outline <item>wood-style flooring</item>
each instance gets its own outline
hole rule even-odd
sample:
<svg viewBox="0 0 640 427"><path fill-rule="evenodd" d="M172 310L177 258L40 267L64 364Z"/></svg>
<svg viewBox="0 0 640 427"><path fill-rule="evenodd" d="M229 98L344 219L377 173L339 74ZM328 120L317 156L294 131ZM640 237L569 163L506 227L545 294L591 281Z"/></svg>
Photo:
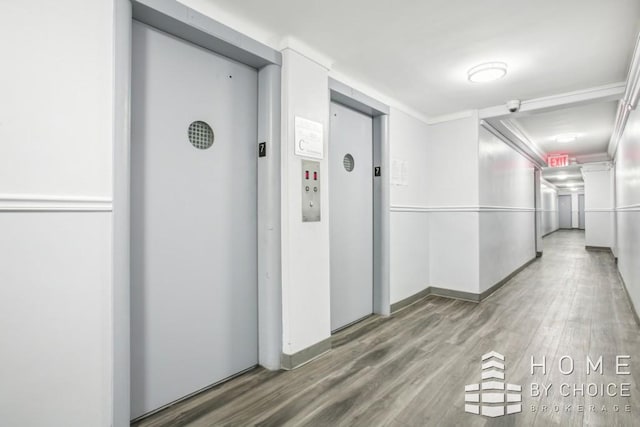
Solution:
<svg viewBox="0 0 640 427"><path fill-rule="evenodd" d="M544 238L544 256L533 263L480 304L436 297L428 297L389 317L372 317L335 335L332 351L293 371L272 372L259 368L143 420L138 426L506 426L532 425L547 426L640 426L640 329L634 319L610 252L585 251L584 232L559 231ZM481 355L493 350L505 355L506 382L522 385L522 413L495 418L464 413L464 385L481 382ZM561 397L559 388L563 383L579 385L583 383L610 384L630 383L630 397ZM615 355L630 355L630 375L615 375ZM595 362L601 354L603 358L603 374L585 374L587 355ZM531 383L553 384L549 397L531 397ZM564 376L558 369L558 360L566 354L574 359L575 371ZM547 374L529 374L532 355L537 363L547 357Z"/></svg>

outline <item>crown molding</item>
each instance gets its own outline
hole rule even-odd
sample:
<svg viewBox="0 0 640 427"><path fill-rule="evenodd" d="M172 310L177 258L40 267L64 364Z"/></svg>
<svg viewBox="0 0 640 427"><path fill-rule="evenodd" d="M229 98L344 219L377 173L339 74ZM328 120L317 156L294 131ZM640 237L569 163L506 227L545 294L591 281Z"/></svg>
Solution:
<svg viewBox="0 0 640 427"><path fill-rule="evenodd" d="M619 100L625 93L625 82L619 82L617 83L609 84L590 88L522 101L521 106L519 111L515 113L510 113L505 104L486 108L479 110L480 119L511 117L515 118L528 115L534 112L545 111L552 111L558 109L587 104L596 101L612 101Z"/></svg>
<svg viewBox="0 0 640 427"><path fill-rule="evenodd" d="M620 139L626 126L630 112L637 108L640 96L640 35L636 38L636 43L627 77L625 91L623 97L619 103L613 132L609 142L608 153L611 158L615 158Z"/></svg>

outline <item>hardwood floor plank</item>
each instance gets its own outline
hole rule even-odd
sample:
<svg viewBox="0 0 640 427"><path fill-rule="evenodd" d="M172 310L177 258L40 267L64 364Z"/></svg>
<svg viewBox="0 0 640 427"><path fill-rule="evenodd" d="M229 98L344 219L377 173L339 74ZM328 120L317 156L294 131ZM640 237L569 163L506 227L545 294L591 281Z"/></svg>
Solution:
<svg viewBox="0 0 640 427"><path fill-rule="evenodd" d="M640 344L640 329L635 322L611 255L605 252L589 252L584 249L584 233L560 230L544 239L544 256L527 267L481 304L430 296L388 317L373 316L336 334L332 351L312 362L293 371L271 372L258 368L141 421L136 426L384 426L397 427L434 425L451 426L521 426L640 425L640 382ZM522 413L493 418L464 413L464 385L481 382L481 355L494 349L505 356L506 382L523 385ZM622 381L632 383L630 398L549 395L531 398L530 383L550 383L559 388L561 383L617 383ZM632 355L630 376L615 375L615 357L618 353ZM586 356L603 357L603 375L586 375ZM564 354L574 357L575 372L566 376L557 369L557 362ZM547 373L530 373L531 355L538 361L547 356ZM613 411L616 405L631 405L633 412ZM556 413L553 408L559 404L564 407ZM603 413L602 405L610 409Z"/></svg>

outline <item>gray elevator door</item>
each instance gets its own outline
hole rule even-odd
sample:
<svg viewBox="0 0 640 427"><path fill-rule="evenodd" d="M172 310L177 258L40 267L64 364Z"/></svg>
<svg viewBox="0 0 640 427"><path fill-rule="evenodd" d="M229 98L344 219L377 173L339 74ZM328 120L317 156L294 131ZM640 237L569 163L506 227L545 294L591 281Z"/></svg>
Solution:
<svg viewBox="0 0 640 427"><path fill-rule="evenodd" d="M257 128L257 71L135 21L133 27L131 202L131 394L131 417L136 418L249 368L257 364L257 169L256 150ZM213 146L207 128L202 122L208 124L213 132Z"/></svg>
<svg viewBox="0 0 640 427"><path fill-rule="evenodd" d="M579 229L584 230L585 228L585 205L584 194L580 194L578 197L579 207Z"/></svg>
<svg viewBox="0 0 640 427"><path fill-rule="evenodd" d="M373 301L373 177L372 157L373 153L373 123L372 118L335 103L331 103L330 140L329 158L330 212L331 329L336 330L356 321L372 313Z"/></svg>
<svg viewBox="0 0 640 427"><path fill-rule="evenodd" d="M558 198L559 224L559 228L564 229L572 229L572 206L571 195L559 195Z"/></svg>

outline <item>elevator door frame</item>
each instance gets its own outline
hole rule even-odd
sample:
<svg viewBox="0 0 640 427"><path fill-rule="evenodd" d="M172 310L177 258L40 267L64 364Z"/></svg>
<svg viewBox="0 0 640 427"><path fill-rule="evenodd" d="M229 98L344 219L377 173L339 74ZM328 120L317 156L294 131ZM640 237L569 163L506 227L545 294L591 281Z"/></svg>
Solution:
<svg viewBox="0 0 640 427"><path fill-rule="evenodd" d="M258 74L258 136L256 142L257 173L258 277L258 336L259 346L258 363L270 369L279 369L282 344L281 306L281 256L280 207L281 189L280 178L281 74L282 54L174 0L114 0L114 63L113 196L113 300L112 313L114 324L112 339L111 360L114 378L109 390L113 398L112 419L114 425L129 425L130 417L130 274L130 187L131 183L130 138L132 23L135 20L257 70ZM266 142L267 156L258 158L258 142Z"/></svg>
<svg viewBox="0 0 640 427"><path fill-rule="evenodd" d="M389 315L390 311L389 220L389 211L390 191L389 180L390 174L389 155L388 123L389 107L374 99L333 78L329 78L329 103L334 102L371 117L373 121L373 168L380 167L380 176L376 176L372 169L373 181L372 188L373 194L373 314Z"/></svg>
<svg viewBox="0 0 640 427"><path fill-rule="evenodd" d="M257 156L256 152L258 81L257 70L134 20L132 78L131 205L131 314L131 368L132 418L134 422L258 366L257 237ZM194 148L186 137L186 128L195 118L210 123L218 137L209 150ZM241 194L220 183L229 178L225 166L234 162L245 171L236 184L245 190ZM168 247L190 248L189 258L169 256ZM191 72L189 81L181 83L180 75ZM212 183L208 186L189 185L197 181ZM234 102L234 114L226 106ZM205 99L200 91L210 92ZM166 70L167 62L176 64ZM228 253L231 261L223 261ZM210 223L214 216L219 223ZM164 244L156 239L161 235Z"/></svg>
<svg viewBox="0 0 640 427"><path fill-rule="evenodd" d="M371 238L371 252L365 261L371 263L369 272L359 271L362 273L371 274L371 281L373 278L373 258L374 254L373 247L373 210L374 206L373 201L373 184L376 177L374 176L373 153L373 118L368 114L364 114L340 103L331 100L330 105L330 122L332 127L334 119L333 118L334 106L341 107L359 116L360 114L368 120L371 119L371 137L370 141L371 155L370 161L363 165L368 172L371 179L371 204L367 203L367 209L371 209L370 213L371 227L366 237L361 235L360 236L366 239ZM334 326L334 322L336 315L336 306L342 298L335 299L333 293L337 288L335 282L334 269L341 270L336 268L335 261L340 260L344 253L337 257L332 253L330 257L331 273L330 278L331 305L330 309L332 334L337 332L363 320L368 317L373 313L373 283L371 283L371 292L369 296L369 289L367 289L368 305L366 315L364 311L359 313L357 318L350 319L347 323L341 322L340 325ZM330 218L330 228L336 226L335 223L337 209L334 205L336 194L334 189L329 196L331 201L330 208L331 213ZM329 186L337 185L336 175L332 172L337 165L329 165ZM330 230L330 252L340 245L332 241L336 237L335 230ZM331 128L329 134L330 134L329 151L337 150L335 143L330 138L334 136L335 129ZM359 297L356 301L350 300L350 302L357 304L365 304ZM328 157L331 163L338 160L332 157L332 152ZM362 262L362 257L352 264L358 264ZM349 258L352 254L346 256L351 262L354 258ZM357 161L359 166L362 167L362 161ZM353 158L359 160L356 153ZM361 286L364 282L359 282ZM359 221L358 227L362 221ZM351 284L346 286L352 286Z"/></svg>

